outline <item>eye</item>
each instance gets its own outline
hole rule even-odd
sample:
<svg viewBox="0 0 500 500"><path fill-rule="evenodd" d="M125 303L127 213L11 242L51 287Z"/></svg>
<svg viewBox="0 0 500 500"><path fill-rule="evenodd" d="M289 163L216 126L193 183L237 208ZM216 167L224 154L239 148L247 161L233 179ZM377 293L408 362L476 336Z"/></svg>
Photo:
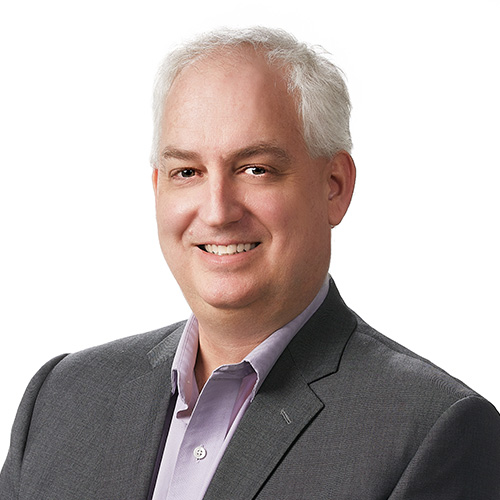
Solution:
<svg viewBox="0 0 500 500"><path fill-rule="evenodd" d="M245 167L245 172L246 172L253 176L261 176L266 174L267 172L266 168L261 166L257 166L253 165L255 166L250 166L246 168Z"/></svg>
<svg viewBox="0 0 500 500"><path fill-rule="evenodd" d="M190 178L195 177L197 173L195 169L190 168L187 168L183 169L178 169L171 171L170 175L169 176L174 179L186 179Z"/></svg>
<svg viewBox="0 0 500 500"><path fill-rule="evenodd" d="M195 171L192 169L184 169L180 171L179 171L176 175L183 178L189 178L195 176Z"/></svg>

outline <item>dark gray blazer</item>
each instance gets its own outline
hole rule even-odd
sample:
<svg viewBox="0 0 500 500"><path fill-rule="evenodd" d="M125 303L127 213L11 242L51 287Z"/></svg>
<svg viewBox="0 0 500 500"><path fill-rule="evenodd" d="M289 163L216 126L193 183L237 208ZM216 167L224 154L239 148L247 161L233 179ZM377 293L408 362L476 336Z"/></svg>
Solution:
<svg viewBox="0 0 500 500"><path fill-rule="evenodd" d="M373 330L345 306L332 281L327 299L281 355L242 420L219 465L205 498L211 500L280 499L391 500L500 500L500 416L490 403L438 368ZM169 401L171 363L184 324L180 324L52 360L39 371L27 389L13 427L11 448L0 477L0 500L145 500L149 489Z"/></svg>

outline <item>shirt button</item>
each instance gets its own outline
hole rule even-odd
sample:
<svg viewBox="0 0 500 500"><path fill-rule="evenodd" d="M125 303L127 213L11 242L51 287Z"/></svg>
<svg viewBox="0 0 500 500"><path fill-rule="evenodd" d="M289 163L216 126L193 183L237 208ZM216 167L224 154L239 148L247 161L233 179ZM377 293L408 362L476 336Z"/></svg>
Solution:
<svg viewBox="0 0 500 500"><path fill-rule="evenodd" d="M197 447L196 447L193 452L194 456L197 460L201 460L205 458L207 453L206 449L202 446L201 445Z"/></svg>

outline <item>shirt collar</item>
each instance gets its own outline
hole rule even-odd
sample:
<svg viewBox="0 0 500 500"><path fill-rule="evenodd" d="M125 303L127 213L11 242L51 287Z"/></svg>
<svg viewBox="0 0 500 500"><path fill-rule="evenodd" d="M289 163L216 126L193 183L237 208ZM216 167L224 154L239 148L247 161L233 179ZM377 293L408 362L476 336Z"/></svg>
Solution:
<svg viewBox="0 0 500 500"><path fill-rule="evenodd" d="M292 320L281 328L277 330L249 353L240 364L250 364L257 376L256 382L251 395L252 400L268 374L283 351L295 335L317 310L327 296L329 285L329 276L327 275L318 293L308 307ZM192 400L194 393L198 394L194 373L194 369L198 348L199 331L197 318L192 314L185 326L173 362L171 374L172 392L178 391L179 396L188 406ZM226 367L231 365L222 365Z"/></svg>
<svg viewBox="0 0 500 500"><path fill-rule="evenodd" d="M194 375L194 369L198 348L198 340L199 336L198 325L198 321L192 313L184 328L172 365L171 375L172 395L177 390L180 398L187 404L192 400L193 392L198 392Z"/></svg>

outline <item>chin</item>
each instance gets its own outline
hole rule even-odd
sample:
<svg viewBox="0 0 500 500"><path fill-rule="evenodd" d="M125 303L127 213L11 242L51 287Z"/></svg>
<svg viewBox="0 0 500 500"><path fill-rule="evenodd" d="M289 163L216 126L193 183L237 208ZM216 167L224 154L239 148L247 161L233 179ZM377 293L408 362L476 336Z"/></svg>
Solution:
<svg viewBox="0 0 500 500"><path fill-rule="evenodd" d="M202 297L203 302L215 309L226 310L235 310L247 307L253 302L252 298L250 297L239 294L223 294L221 295L211 295L206 297Z"/></svg>
<svg viewBox="0 0 500 500"><path fill-rule="evenodd" d="M262 294L262 289L258 287L246 287L241 283L226 283L222 284L215 284L208 286L203 290L199 290L198 300L212 308L224 310L235 310L247 307L257 300Z"/></svg>

